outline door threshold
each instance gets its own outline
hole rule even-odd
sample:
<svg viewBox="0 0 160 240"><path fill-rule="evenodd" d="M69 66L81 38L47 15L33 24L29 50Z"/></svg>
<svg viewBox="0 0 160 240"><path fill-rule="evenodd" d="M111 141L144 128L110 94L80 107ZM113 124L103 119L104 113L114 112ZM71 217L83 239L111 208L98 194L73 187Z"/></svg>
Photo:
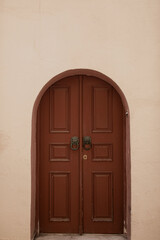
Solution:
<svg viewBox="0 0 160 240"><path fill-rule="evenodd" d="M77 234L52 234L42 233L37 237L36 236L35 240L125 240L127 239L126 234L85 234L81 235Z"/></svg>

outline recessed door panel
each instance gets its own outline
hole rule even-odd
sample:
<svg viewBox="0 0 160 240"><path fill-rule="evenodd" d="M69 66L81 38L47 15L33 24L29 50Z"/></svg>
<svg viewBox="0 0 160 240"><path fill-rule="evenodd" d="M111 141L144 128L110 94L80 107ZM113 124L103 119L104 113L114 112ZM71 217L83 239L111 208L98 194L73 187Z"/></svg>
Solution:
<svg viewBox="0 0 160 240"><path fill-rule="evenodd" d="M122 115L123 111L123 107L119 96L112 86L100 79L88 76L73 76L61 80L54 84L47 90L42 99L39 108L39 177L39 212L40 232L65 233L123 233L123 133L122 129L123 123Z"/></svg>

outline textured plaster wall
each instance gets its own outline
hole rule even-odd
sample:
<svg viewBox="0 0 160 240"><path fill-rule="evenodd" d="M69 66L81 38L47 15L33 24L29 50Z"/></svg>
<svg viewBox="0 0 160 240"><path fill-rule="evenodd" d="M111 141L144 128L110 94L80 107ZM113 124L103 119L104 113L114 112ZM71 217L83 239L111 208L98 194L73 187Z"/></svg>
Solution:
<svg viewBox="0 0 160 240"><path fill-rule="evenodd" d="M31 121L34 102L39 92L46 82L59 73L69 69L80 68L88 68L102 72L114 80L124 92L129 104L131 116L131 152L132 174L132 240L159 240L160 232L160 131L160 36L159 28L160 18L160 0L154 0L60 0L0 0L0 240L30 240L31 174Z"/></svg>

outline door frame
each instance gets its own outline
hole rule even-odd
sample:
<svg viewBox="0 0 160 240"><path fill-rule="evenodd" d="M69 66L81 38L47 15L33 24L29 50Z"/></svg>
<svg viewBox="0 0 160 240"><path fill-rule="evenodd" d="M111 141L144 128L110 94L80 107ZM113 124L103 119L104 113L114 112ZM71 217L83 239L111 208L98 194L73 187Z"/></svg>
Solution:
<svg viewBox="0 0 160 240"><path fill-rule="evenodd" d="M126 231L127 239L131 240L131 168L130 145L130 117L128 104L126 98L124 94L120 88L112 79L105 75L97 71L88 69L72 69L59 74L54 77L46 83L39 93L35 101L33 108L32 116L31 151L31 220L30 218L31 228L30 239L32 240L39 232L39 210L38 212L39 206L38 198L39 192L38 190L39 186L39 179L38 168L39 164L38 159L38 149L37 151L38 144L37 139L38 141L38 133L37 128L38 130L37 124L38 126L37 120L38 108L42 97L48 88L56 82L62 79L70 76L79 75L83 75L96 77L108 83L116 90L120 97L122 101L124 112L123 131L123 135L124 171L124 227L124 231Z"/></svg>

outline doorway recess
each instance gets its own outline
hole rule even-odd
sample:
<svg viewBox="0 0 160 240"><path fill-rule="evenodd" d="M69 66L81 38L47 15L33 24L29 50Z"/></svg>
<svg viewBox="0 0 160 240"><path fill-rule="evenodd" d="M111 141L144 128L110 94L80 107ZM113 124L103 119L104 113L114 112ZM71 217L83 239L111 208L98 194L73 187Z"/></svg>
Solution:
<svg viewBox="0 0 160 240"><path fill-rule="evenodd" d="M127 102L125 97L122 91L116 83L108 77L101 73L93 70L83 69L76 69L74 70L69 70L58 75L53 78L43 87L38 96L35 102L33 110L32 121L32 133L31 162L31 166L32 186L31 191L32 189L31 200L31 237L33 238L39 231L39 163L38 158L39 160L39 154L37 146L38 146L37 140L39 137L39 133L37 130L37 116L38 108L42 98L47 90L56 84L61 80L66 78L74 78L74 76L80 76L81 79L87 78L88 79L92 78L99 79L104 82L106 82L106 86L111 86L112 88L118 95L121 100L123 107L123 137L122 135L123 143L123 174L124 172L123 185L124 190L123 193L123 209L124 223L123 228L126 233L127 231L127 236L128 240L130 240L131 224L131 218L130 214L131 208L131 178L130 165L131 167L130 158L130 147L129 114L129 110ZM106 178L105 174L98 175L97 175L96 170L93 175L95 178L95 183L98 179L100 185L101 179L103 183L102 175L103 175L104 179L110 179L109 181L111 182L111 174L108 172L107 178ZM96 123L93 122L92 125L97 124L97 125L93 126L93 131L100 131L101 126L98 130L96 128L99 124L98 119ZM97 97L100 91L100 95L105 95L101 89L101 87L98 88L100 89L96 90L95 94ZM108 125L111 130L111 124L109 121ZM103 131L105 128L104 123L102 123ZM68 176L68 182L69 180L69 175L65 175L64 179ZM85 90L81 88L82 93ZM79 107L85 108L84 105ZM82 139L82 132L80 136ZM109 220L105 217L106 221ZM94 218L98 221L96 217ZM67 130L67 124L66 127ZM85 146L88 147L88 145ZM82 232L82 230L79 231Z"/></svg>

